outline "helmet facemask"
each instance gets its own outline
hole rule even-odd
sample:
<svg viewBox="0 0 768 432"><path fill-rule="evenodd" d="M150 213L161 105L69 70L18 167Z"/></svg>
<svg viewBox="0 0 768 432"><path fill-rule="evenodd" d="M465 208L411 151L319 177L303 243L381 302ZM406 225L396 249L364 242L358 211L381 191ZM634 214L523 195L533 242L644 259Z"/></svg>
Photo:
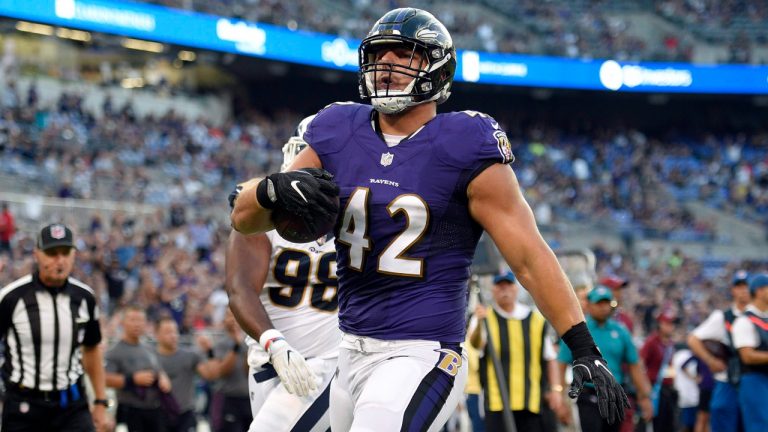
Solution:
<svg viewBox="0 0 768 432"><path fill-rule="evenodd" d="M361 94L365 99L369 99L376 110L385 114L396 114L412 106L432 101L440 103L446 99L450 93L450 83L444 86L436 94L433 90L436 82L440 82L440 76L444 73L442 67L451 57L451 53L445 53L438 48L430 48L419 41L401 37L395 38L385 36L378 38L367 38L360 47ZM386 63L377 60L377 54L383 50L406 49L412 51L408 64ZM409 79L408 84L402 89L390 87L403 76ZM379 81L386 81L386 85L382 87Z"/></svg>
<svg viewBox="0 0 768 432"><path fill-rule="evenodd" d="M283 162L280 171L285 172L296 157L302 150L308 146L307 142L303 139L297 136L292 136L288 141L283 147L282 149L284 156Z"/></svg>
<svg viewBox="0 0 768 432"><path fill-rule="evenodd" d="M286 171L295 158L302 150L308 146L308 144L303 137L309 126L309 125L316 115L314 114L301 120L294 133L289 139L288 141L282 148L284 156L283 162L281 166L281 172Z"/></svg>

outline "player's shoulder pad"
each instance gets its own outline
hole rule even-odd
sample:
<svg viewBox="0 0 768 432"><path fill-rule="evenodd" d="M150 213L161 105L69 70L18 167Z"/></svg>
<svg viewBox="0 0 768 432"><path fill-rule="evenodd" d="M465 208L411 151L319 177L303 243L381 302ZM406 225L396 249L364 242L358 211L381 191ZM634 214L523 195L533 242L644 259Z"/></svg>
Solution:
<svg viewBox="0 0 768 432"><path fill-rule="evenodd" d="M498 123L489 115L475 111L460 111L441 114L440 132L441 136L445 137L443 151L437 153L443 160L452 165L462 167L472 166L480 162L484 163L489 162L508 164L514 161L514 157L509 139Z"/></svg>
<svg viewBox="0 0 768 432"><path fill-rule="evenodd" d="M370 117L371 106L352 102L335 102L320 110L306 126L306 130L303 135L304 139L313 150L319 155L329 154L338 152L346 146L353 134L352 132L362 123L368 124Z"/></svg>
<svg viewBox="0 0 768 432"><path fill-rule="evenodd" d="M318 114L313 114L308 116L301 120L296 129L293 135L295 137L301 138L303 140L306 131L309 125L316 116Z"/></svg>

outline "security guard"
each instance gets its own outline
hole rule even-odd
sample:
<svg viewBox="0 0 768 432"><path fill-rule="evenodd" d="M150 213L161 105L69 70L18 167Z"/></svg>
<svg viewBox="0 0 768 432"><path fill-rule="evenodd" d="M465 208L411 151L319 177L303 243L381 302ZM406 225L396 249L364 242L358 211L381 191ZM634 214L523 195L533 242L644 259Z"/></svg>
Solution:
<svg viewBox="0 0 768 432"><path fill-rule="evenodd" d="M733 345L738 351L742 364L742 375L739 390L739 402L746 432L763 432L768 430L768 412L766 408L765 399L768 395L768 274L757 274L750 279L749 286L752 301L747 307L744 314L736 319L732 327Z"/></svg>
<svg viewBox="0 0 768 432"><path fill-rule="evenodd" d="M477 306L468 331L470 344L481 352L480 367L480 379L483 386L485 399L485 429L489 431L503 430L503 407L497 380L487 342L488 335L483 331L479 321L486 318L494 349L499 357L507 383L511 409L517 429L521 431L538 432L554 431L553 422L548 422L544 415L546 406L556 412L560 409L562 388L555 363L556 355L547 331L546 321L540 313L517 301L519 286L513 273L507 272L495 277L492 291L494 302L493 307L488 309L481 305Z"/></svg>
<svg viewBox="0 0 768 432"><path fill-rule="evenodd" d="M748 275L746 271L740 270L733 275L730 291L734 302L726 309L713 311L706 320L693 330L688 337L688 344L695 355L704 361L714 374L715 384L710 403L710 427L712 432L739 432L743 430L738 398L738 385L740 378L740 362L736 351L732 344L731 329L737 317L741 316L750 301L750 296L748 288ZM707 347L718 347L717 352L712 351Z"/></svg>
<svg viewBox="0 0 768 432"><path fill-rule="evenodd" d="M34 272L11 283L0 290L0 338L5 339L6 348L2 377L7 390L2 419L2 432L33 431L94 431L94 427L100 430L105 427L105 410L107 406L102 355L98 346L101 340L98 310L94 294L90 287L70 276L75 262L75 247L72 231L64 225L52 224L42 229L34 253L36 268ZM84 371L88 374L96 397L91 415L81 377Z"/></svg>

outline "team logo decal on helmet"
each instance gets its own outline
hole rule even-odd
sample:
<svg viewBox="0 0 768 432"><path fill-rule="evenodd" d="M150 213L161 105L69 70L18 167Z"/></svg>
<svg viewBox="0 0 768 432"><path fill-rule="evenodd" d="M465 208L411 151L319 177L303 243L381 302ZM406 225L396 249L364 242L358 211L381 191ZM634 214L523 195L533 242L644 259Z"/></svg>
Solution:
<svg viewBox="0 0 768 432"><path fill-rule="evenodd" d="M443 24L428 12L413 8L401 8L390 11L377 21L359 47L359 89L362 100L369 100L377 111L387 114L395 114L415 105L435 101L439 104L448 99L456 67L456 51L449 33ZM381 49L394 47L406 48L413 53L418 53L423 60L418 65L412 53L409 65L398 65L391 63L378 62L376 56ZM383 77L390 77L395 74L401 74L411 80L403 89L390 88L391 79L387 79L385 84L381 84Z"/></svg>

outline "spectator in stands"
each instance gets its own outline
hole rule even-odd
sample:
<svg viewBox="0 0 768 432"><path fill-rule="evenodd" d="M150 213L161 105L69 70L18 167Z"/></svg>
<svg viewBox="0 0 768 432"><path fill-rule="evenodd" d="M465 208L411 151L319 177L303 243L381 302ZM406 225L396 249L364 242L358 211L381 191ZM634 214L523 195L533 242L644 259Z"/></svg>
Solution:
<svg viewBox="0 0 768 432"><path fill-rule="evenodd" d="M128 274L125 270L121 268L117 257L112 257L108 266L104 266L104 262L100 261L99 262L106 284L109 299L108 314L110 315L121 306L124 301L125 288L125 284Z"/></svg>
<svg viewBox="0 0 768 432"><path fill-rule="evenodd" d="M2 202L0 213L0 254L4 253L9 255L12 260L13 258L13 249L11 243L16 230L15 224L15 220L10 210L7 202Z"/></svg>
<svg viewBox="0 0 768 432"><path fill-rule="evenodd" d="M141 338L145 334L146 322L146 314L141 307L131 305L123 308L122 315L123 337L118 343L108 350L105 356L106 380L107 386L117 389L118 409L118 422L126 424L129 432L164 432L166 416L162 410L161 393L171 393L171 381L163 370L154 350L142 343Z"/></svg>
<svg viewBox="0 0 768 432"><path fill-rule="evenodd" d="M191 240L195 248L197 255L197 261L208 261L210 254L213 244L213 234L209 223L204 220L201 216L198 216L192 224L188 227Z"/></svg>

